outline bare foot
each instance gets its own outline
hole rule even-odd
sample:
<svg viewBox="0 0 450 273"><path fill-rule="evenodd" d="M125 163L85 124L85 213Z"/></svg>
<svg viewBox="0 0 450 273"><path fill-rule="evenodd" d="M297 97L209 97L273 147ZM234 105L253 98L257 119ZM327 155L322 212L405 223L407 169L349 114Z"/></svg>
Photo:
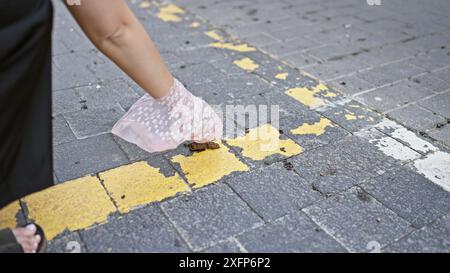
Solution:
<svg viewBox="0 0 450 273"><path fill-rule="evenodd" d="M34 253L37 251L39 243L40 243L41 239L39 235L35 235L36 231L36 226L32 224L30 224L25 227L21 228L16 228L12 229L13 234L15 235L16 239L18 242L22 247L25 253Z"/></svg>

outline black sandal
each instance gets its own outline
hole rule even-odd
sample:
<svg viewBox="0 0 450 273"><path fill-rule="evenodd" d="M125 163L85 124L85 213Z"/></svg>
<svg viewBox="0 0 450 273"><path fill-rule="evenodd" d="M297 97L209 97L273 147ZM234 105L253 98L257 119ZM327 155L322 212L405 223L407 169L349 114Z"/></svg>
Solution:
<svg viewBox="0 0 450 273"><path fill-rule="evenodd" d="M22 247L17 241L12 229L4 229L0 230L0 253L24 253L24 251ZM42 253L46 252L47 246L47 241L44 233L42 228L38 225L34 224L36 227L36 231L34 235L38 235L42 238L37 249L36 253ZM23 226L21 227L26 227L27 225Z"/></svg>

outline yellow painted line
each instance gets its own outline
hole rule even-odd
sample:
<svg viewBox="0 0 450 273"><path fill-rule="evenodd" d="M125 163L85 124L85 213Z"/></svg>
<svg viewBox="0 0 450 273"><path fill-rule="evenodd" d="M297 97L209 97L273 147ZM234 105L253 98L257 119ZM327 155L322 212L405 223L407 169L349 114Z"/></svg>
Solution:
<svg viewBox="0 0 450 273"><path fill-rule="evenodd" d="M220 144L220 149L212 150L208 150L201 152L195 153L191 156L178 155L173 157L171 161L179 164L187 180L194 188L198 188L217 182L222 178L234 172L243 171L248 171L249 167L238 159L235 155L228 150L228 148Z"/></svg>
<svg viewBox="0 0 450 273"><path fill-rule="evenodd" d="M252 47L247 44L234 44L230 43L215 42L208 45L212 47L226 49L239 52L251 52L256 51L256 48Z"/></svg>
<svg viewBox="0 0 450 273"><path fill-rule="evenodd" d="M38 223L44 228L46 235L50 240L65 230L74 231L81 229L87 228L97 223L102 223L107 221L108 215L116 211L115 206L97 178L92 176L86 176L86 177L60 184L45 190L31 195L23 199L27 206L28 210L28 217Z"/></svg>
<svg viewBox="0 0 450 273"><path fill-rule="evenodd" d="M191 190L178 175L167 177L160 173L159 169L148 165L147 162L138 162L133 164L119 167L99 174L100 179L102 179L105 187L122 214L128 212L133 208L157 201L161 201L165 199L176 195L183 192L188 192Z"/></svg>
<svg viewBox="0 0 450 273"><path fill-rule="evenodd" d="M305 105L313 108L325 105L325 101L318 97L319 93L326 91L325 96L329 97L337 95L334 93L329 91L328 87L321 83L318 84L318 85L311 88L305 87L299 87L290 89L286 91L286 94L292 97L300 102Z"/></svg>
<svg viewBox="0 0 450 273"><path fill-rule="evenodd" d="M305 123L301 125L297 128L296 129L292 129L291 132L292 134L301 135L314 135L319 136L325 133L325 132L328 127L332 127L334 126L330 120L326 118L321 118L320 121L312 124Z"/></svg>
<svg viewBox="0 0 450 273"><path fill-rule="evenodd" d="M224 36L223 38L219 33L218 34L216 30L212 30L205 32L206 35L212 39L218 41L222 41L224 40Z"/></svg>
<svg viewBox="0 0 450 273"><path fill-rule="evenodd" d="M186 12L181 8L173 4L171 4L161 7L157 15L162 21L167 22L179 22L183 19L177 15L182 14Z"/></svg>
<svg viewBox="0 0 450 273"><path fill-rule="evenodd" d="M149 1L144 1L140 3L139 6L140 8L144 9L148 9L151 5Z"/></svg>
<svg viewBox="0 0 450 273"><path fill-rule="evenodd" d="M287 73L280 73L276 75L275 78L278 79L282 80L286 80L289 74Z"/></svg>
<svg viewBox="0 0 450 273"><path fill-rule="evenodd" d="M17 223L16 218L17 214L21 211L21 209L19 201L15 201L5 207L1 210L0 211L0 229L16 227Z"/></svg>
<svg viewBox="0 0 450 273"><path fill-rule="evenodd" d="M242 59L234 61L233 63L237 66L244 70L251 72L255 70L259 67L259 65L255 63L252 59L246 57Z"/></svg>
<svg viewBox="0 0 450 273"><path fill-rule="evenodd" d="M242 152L243 156L256 160L262 160L272 155L279 154L287 157L299 154L303 152L303 148L290 139L284 140L280 140L280 134L278 130L268 123L259 127L251 129L246 135L233 139L226 139L229 145L242 148Z"/></svg>

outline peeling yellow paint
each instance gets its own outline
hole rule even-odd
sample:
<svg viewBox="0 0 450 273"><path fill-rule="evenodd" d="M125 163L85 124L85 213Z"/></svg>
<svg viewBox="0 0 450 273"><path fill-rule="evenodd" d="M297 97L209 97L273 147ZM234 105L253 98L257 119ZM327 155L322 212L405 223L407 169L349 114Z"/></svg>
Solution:
<svg viewBox="0 0 450 273"><path fill-rule="evenodd" d="M198 28L201 24L198 22L194 22L190 24L190 27L194 28Z"/></svg>
<svg viewBox="0 0 450 273"><path fill-rule="evenodd" d="M286 94L292 97L297 100L303 104L312 108L321 106L325 105L325 102L320 98L316 97L317 94L323 91L328 91L328 89L325 85L320 83L316 86L311 88L305 87L299 87L290 89L286 91Z"/></svg>
<svg viewBox="0 0 450 273"><path fill-rule="evenodd" d="M256 70L259 66L259 65L255 63L252 59L248 58L242 58L244 59L234 61L233 63L242 69L250 72Z"/></svg>
<svg viewBox="0 0 450 273"><path fill-rule="evenodd" d="M21 210L20 204L19 201L14 201L16 202L11 203L5 207L1 210L0 211L0 229L9 228L13 228L17 226L16 216Z"/></svg>
<svg viewBox="0 0 450 273"><path fill-rule="evenodd" d="M326 118L321 118L320 121L312 124L305 123L298 127L298 128L291 130L292 135L293 134L300 135L314 135L319 136L325 133L327 127L332 127L334 126L330 120Z"/></svg>
<svg viewBox="0 0 450 273"><path fill-rule="evenodd" d="M239 44L225 43L218 42L214 43L210 43L212 44L208 45L212 47L226 49L239 52L251 52L256 51L256 48L250 46L246 44Z"/></svg>
<svg viewBox="0 0 450 273"><path fill-rule="evenodd" d="M195 153L191 156L178 155L173 157L171 161L179 164L188 182L195 188L199 188L212 183L216 182L225 176L238 171L248 171L249 169L247 165L242 162L232 153L224 145L220 144L220 149L210 150Z"/></svg>
<svg viewBox="0 0 450 273"><path fill-rule="evenodd" d="M216 40L217 41L222 41L224 40L224 36L223 38L219 33L218 34L216 30L211 30L204 33L206 34L206 35L212 39Z"/></svg>
<svg viewBox="0 0 450 273"><path fill-rule="evenodd" d="M181 17L178 16L178 14L183 14L185 11L179 7L173 4L170 4L160 8L157 17L166 22L177 22L181 21Z"/></svg>
<svg viewBox="0 0 450 273"><path fill-rule="evenodd" d="M351 120L356 120L357 118L355 114L350 112L346 114L345 117L346 119L350 121Z"/></svg>
<svg viewBox="0 0 450 273"><path fill-rule="evenodd" d="M243 156L256 160L262 160L272 155L279 154L287 157L299 154L303 152L303 148L290 139L284 140L279 139L280 135L279 131L270 124L265 124L265 125L252 129L244 136L233 139L226 139L229 145L242 148L242 152Z"/></svg>
<svg viewBox="0 0 450 273"><path fill-rule="evenodd" d="M288 73L280 73L276 75L275 78L278 79L282 80L286 80L288 76Z"/></svg>
<svg viewBox="0 0 450 273"><path fill-rule="evenodd" d="M140 3L139 6L139 7L143 9L147 9L151 6L150 2L146 1L144 1Z"/></svg>
<svg viewBox="0 0 450 273"><path fill-rule="evenodd" d="M99 174L100 179L102 179L105 187L121 213L125 213L136 207L150 203L163 200L183 192L190 192L189 188L178 175L167 177L160 173L159 169L148 165L147 162L138 162L133 164L119 167Z"/></svg>
<svg viewBox="0 0 450 273"><path fill-rule="evenodd" d="M45 231L48 239L50 240L65 230L73 231L86 228L98 223L105 222L110 214L117 210L99 181L96 177L86 176L86 177L63 183L26 197L23 199L27 206L28 210L28 217L41 225Z"/></svg>
<svg viewBox="0 0 450 273"><path fill-rule="evenodd" d="M329 97L337 97L337 94L333 92L329 91L328 91L322 96Z"/></svg>

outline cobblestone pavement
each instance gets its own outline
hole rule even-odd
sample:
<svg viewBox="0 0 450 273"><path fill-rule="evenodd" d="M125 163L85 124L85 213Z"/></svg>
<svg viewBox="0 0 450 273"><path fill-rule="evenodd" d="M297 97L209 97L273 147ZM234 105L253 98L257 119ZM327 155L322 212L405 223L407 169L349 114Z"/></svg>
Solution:
<svg viewBox="0 0 450 273"><path fill-rule="evenodd" d="M419 1L381 0L381 6L371 6L361 0L312 0L252 1L175 0L171 2L130 0L130 5L154 39L175 76L194 93L214 105L240 105L249 108L267 105L271 114L279 106L279 115L270 115L270 123L261 124L246 116L225 115L223 120L237 125L239 137L230 133L219 149L191 154L185 146L164 153L150 154L110 134L111 127L144 92L93 47L58 0L55 5L53 113L54 121L55 186L11 204L0 212L0 226L11 226L31 218L43 225L51 241L52 252L411 252L450 252L450 106L449 3L445 0ZM277 143L273 149L261 149L269 143Z"/></svg>

